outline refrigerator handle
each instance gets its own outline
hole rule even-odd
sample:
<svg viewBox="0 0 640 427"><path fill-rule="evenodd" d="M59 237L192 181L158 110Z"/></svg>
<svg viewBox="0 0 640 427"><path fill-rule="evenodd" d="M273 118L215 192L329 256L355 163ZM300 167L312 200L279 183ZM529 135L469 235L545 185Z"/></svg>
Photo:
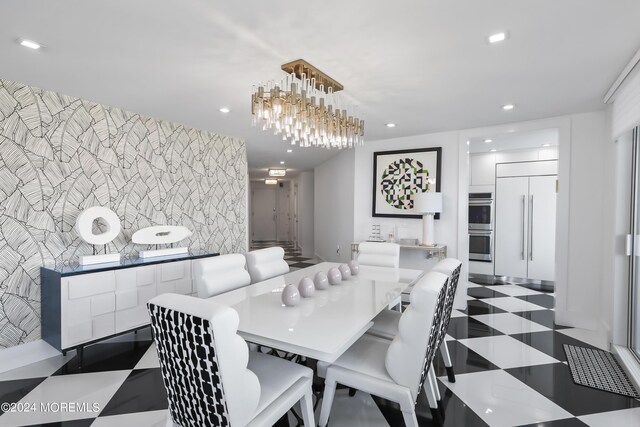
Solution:
<svg viewBox="0 0 640 427"><path fill-rule="evenodd" d="M522 195L522 223L521 244L521 260L525 260L525 202L526 196Z"/></svg>
<svg viewBox="0 0 640 427"><path fill-rule="evenodd" d="M534 198L532 194L530 197L530 208L529 221L530 227L529 225L530 230L529 237L529 260L533 260L533 229L534 207Z"/></svg>

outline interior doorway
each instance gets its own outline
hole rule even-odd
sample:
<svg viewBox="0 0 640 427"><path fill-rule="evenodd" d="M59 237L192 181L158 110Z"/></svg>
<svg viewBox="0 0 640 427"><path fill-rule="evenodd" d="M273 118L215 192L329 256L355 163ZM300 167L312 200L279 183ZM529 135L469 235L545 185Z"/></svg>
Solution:
<svg viewBox="0 0 640 427"><path fill-rule="evenodd" d="M551 128L516 132L479 131L477 135L468 138L467 145L469 163L468 208L469 280L477 283L492 284L516 283L547 291L554 291L555 276L556 222L559 154L559 130Z"/></svg>

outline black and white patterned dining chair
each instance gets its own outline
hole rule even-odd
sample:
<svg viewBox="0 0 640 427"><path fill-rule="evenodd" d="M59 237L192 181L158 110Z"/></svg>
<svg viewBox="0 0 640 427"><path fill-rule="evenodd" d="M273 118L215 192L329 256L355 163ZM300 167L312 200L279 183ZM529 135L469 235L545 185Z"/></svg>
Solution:
<svg viewBox="0 0 640 427"><path fill-rule="evenodd" d="M167 423L187 427L232 426L271 426L296 404L300 404L305 427L314 426L312 402L312 370L308 368L268 355L248 351L246 342L236 333L239 321L237 311L209 300L174 294L164 294L149 300L148 309L164 384L167 394L170 419Z"/></svg>
<svg viewBox="0 0 640 427"><path fill-rule="evenodd" d="M247 286L251 283L251 278L248 272L245 268L246 262L246 258L241 254L228 254L214 257L210 257L199 259L194 262L194 275L198 298L207 298L242 287Z"/></svg>
<svg viewBox="0 0 640 427"><path fill-rule="evenodd" d="M416 400L420 390L424 388L435 423L441 424L442 420L435 392L437 385L428 373L440 340L441 319L444 314L446 299L448 276L438 272L429 272L418 281L410 297L411 303L400 318L398 333L392 341L366 334L359 339L332 364L318 362L318 375L325 377L325 386L319 422L320 427L327 426L337 383L399 403L406 426L418 426L415 408Z"/></svg>
<svg viewBox="0 0 640 427"><path fill-rule="evenodd" d="M458 260L454 258L448 258L439 262L431 271L436 271L447 275L449 278L446 300L445 310L440 329L440 349L444 364L446 369L449 382L455 382L455 376L453 366L445 339L447 333L457 289L462 263ZM400 318L400 314L394 311L384 310L374 320L374 324L366 333L391 340L395 337L398 331L398 323ZM436 375L432 372L431 375Z"/></svg>

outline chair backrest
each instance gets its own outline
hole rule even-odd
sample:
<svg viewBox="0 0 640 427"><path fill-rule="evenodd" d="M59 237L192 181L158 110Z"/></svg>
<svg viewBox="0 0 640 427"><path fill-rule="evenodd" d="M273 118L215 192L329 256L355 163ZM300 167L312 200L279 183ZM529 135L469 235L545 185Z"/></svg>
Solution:
<svg viewBox="0 0 640 427"><path fill-rule="evenodd" d="M401 316L398 327L398 333L390 345L386 355L385 365L388 373L395 382L409 388L415 401L423 384L437 348L437 343L440 333L440 327L444 309L448 278L445 274L437 272L429 272L418 281L410 295L410 304Z"/></svg>
<svg viewBox="0 0 640 427"><path fill-rule="evenodd" d="M218 426L223 425L246 425L253 417L259 402L261 389L259 381L255 374L247 368L248 350L246 342L236 334L239 318L236 311L213 301L175 294L161 294L148 302L152 328L169 405L169 411L174 422L184 427Z"/></svg>
<svg viewBox="0 0 640 427"><path fill-rule="evenodd" d="M440 330L440 334L437 346L439 347L444 340L447 333L452 311L457 289L462 263L458 260L454 258L448 258L439 262L432 270L446 274L449 278L444 313Z"/></svg>
<svg viewBox="0 0 640 427"><path fill-rule="evenodd" d="M196 260L194 264L194 275L196 282L197 294L199 298L207 298L245 286L249 285L251 282L250 274L245 270L246 261L244 256L240 254L229 254L215 257L210 257Z"/></svg>
<svg viewBox="0 0 640 427"><path fill-rule="evenodd" d="M399 268L399 260L400 246L394 243L378 242L363 242L358 245L358 256L357 260L359 264L386 267L390 267Z"/></svg>
<svg viewBox="0 0 640 427"><path fill-rule="evenodd" d="M289 267L284 258L284 249L280 247L272 247L248 252L246 255L247 265L252 283L259 282L274 277L285 274L289 272Z"/></svg>

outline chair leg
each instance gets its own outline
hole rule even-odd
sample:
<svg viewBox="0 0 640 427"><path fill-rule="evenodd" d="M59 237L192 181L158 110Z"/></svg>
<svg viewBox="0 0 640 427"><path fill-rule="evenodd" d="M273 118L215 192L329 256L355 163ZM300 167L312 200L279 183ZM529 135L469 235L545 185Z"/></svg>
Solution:
<svg viewBox="0 0 640 427"><path fill-rule="evenodd" d="M432 365L429 369L428 374L428 379L434 392L437 401L441 401L441 398L437 381L434 370Z"/></svg>
<svg viewBox="0 0 640 427"><path fill-rule="evenodd" d="M428 379L423 383L423 387L428 400L429 406L432 410L434 409L438 410L438 404L437 399L430 380Z"/></svg>
<svg viewBox="0 0 640 427"><path fill-rule="evenodd" d="M315 421L313 405L313 393L310 388L301 399L300 404L301 411L305 427L315 427Z"/></svg>
<svg viewBox="0 0 640 427"><path fill-rule="evenodd" d="M447 374L449 383L455 383L455 374L453 368L446 341L444 341L440 347L441 354L443 359Z"/></svg>
<svg viewBox="0 0 640 427"><path fill-rule="evenodd" d="M406 427L417 427L419 426L416 415L415 410L411 410L413 411L403 411L402 413L405 424Z"/></svg>
<svg viewBox="0 0 640 427"><path fill-rule="evenodd" d="M327 424L331 409L334 397L337 384L336 384L335 380L327 378L325 381L325 390L324 388L323 398L318 425L321 427L325 427Z"/></svg>

